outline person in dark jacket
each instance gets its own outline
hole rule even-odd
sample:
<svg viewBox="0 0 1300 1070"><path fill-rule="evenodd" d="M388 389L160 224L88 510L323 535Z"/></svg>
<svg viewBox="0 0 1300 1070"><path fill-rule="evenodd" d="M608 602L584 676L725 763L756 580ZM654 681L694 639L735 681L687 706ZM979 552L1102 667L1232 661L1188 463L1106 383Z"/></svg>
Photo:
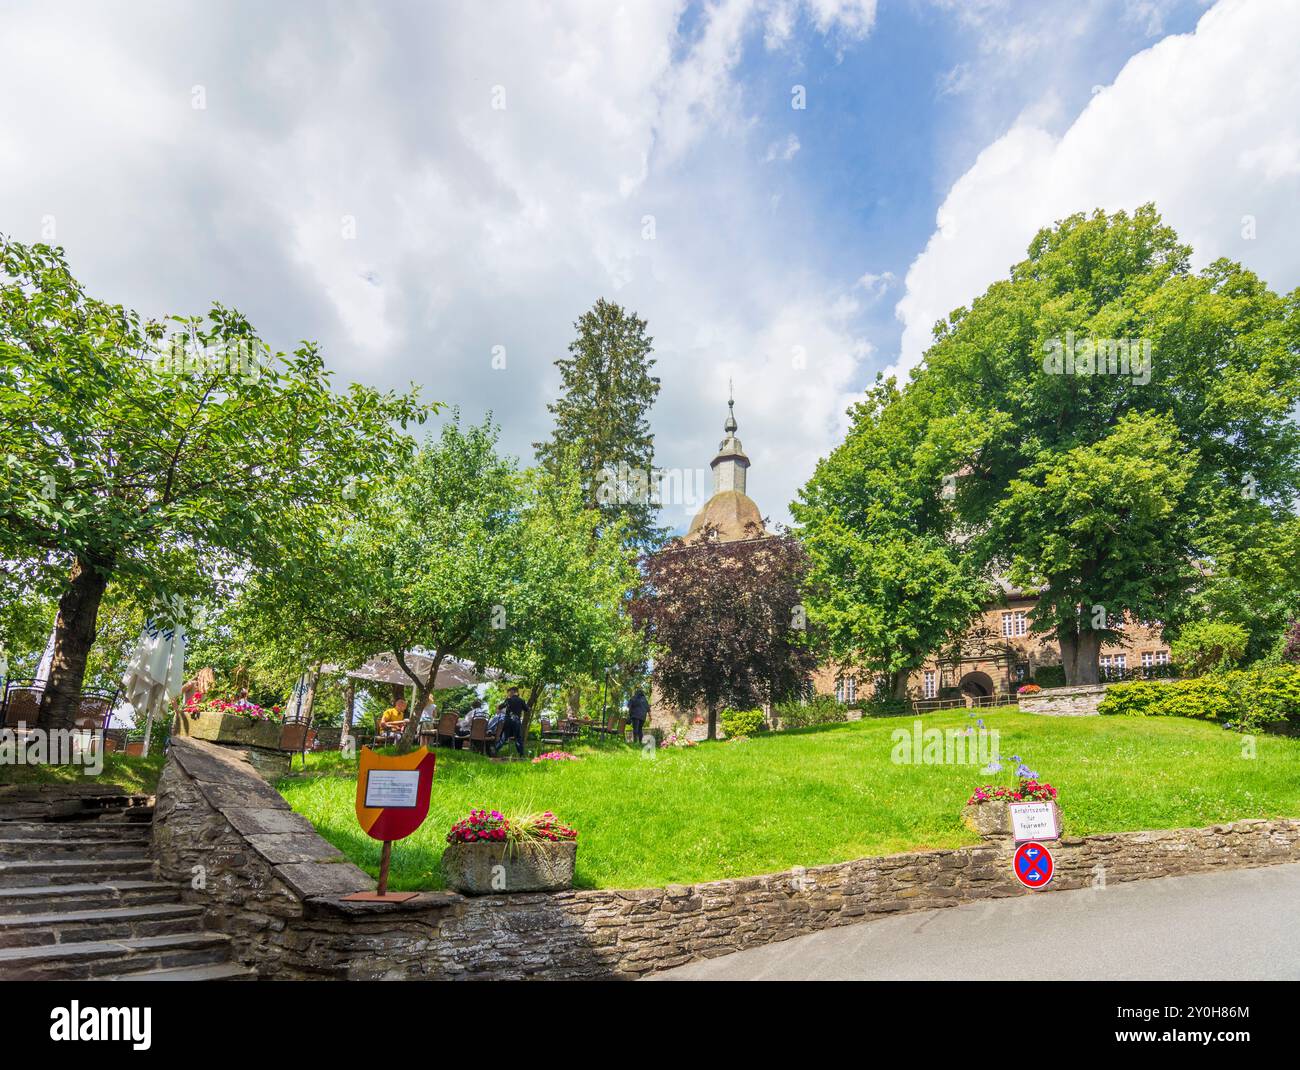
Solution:
<svg viewBox="0 0 1300 1070"><path fill-rule="evenodd" d="M637 688L628 704L628 713L631 724L634 744L641 745L644 725L650 711L650 705L642 689Z"/></svg>

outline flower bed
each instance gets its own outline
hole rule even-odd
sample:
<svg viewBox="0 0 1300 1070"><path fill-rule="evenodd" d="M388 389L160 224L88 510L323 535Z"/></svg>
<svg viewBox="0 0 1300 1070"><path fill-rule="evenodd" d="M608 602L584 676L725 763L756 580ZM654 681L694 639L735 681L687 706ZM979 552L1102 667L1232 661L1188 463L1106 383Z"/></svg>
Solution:
<svg viewBox="0 0 1300 1070"><path fill-rule="evenodd" d="M498 811L478 809L453 825L446 838L449 845L444 851L441 864L444 879L449 887L468 894L492 894L506 892L553 891L571 887L576 859L577 831L560 823L551 811L511 818Z"/></svg>
<svg viewBox="0 0 1300 1070"><path fill-rule="evenodd" d="M582 760L578 756L568 752L560 751L551 751L539 755L531 760L533 764L550 761L578 761Z"/></svg>

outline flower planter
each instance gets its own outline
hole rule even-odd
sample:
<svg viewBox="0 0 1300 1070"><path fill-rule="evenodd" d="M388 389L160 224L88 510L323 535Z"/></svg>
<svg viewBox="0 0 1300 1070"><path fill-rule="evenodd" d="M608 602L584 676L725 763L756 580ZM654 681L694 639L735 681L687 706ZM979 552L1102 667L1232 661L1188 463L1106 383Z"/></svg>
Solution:
<svg viewBox="0 0 1300 1070"><path fill-rule="evenodd" d="M442 854L441 871L447 887L466 894L477 895L564 890L572 887L577 845L574 840L508 848L503 842L452 843Z"/></svg>
<svg viewBox="0 0 1300 1070"><path fill-rule="evenodd" d="M962 812L963 823L984 838L1012 837L1013 829L1008 800L996 799L983 802L966 805ZM1057 830L1063 830L1058 803L1051 802L1056 818ZM1042 800L1024 800L1028 802L1039 802Z"/></svg>
<svg viewBox="0 0 1300 1070"><path fill-rule="evenodd" d="M258 747L274 750L279 748L282 725L266 721L256 721L242 715L207 712L195 716L182 713L178 719L179 734L220 744Z"/></svg>

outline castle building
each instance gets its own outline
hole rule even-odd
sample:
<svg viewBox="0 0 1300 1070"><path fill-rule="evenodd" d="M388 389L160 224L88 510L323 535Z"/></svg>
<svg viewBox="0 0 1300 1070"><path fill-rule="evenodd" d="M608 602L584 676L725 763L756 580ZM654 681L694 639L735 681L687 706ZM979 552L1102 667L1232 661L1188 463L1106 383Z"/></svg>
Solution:
<svg viewBox="0 0 1300 1070"><path fill-rule="evenodd" d="M1010 694L1044 668L1062 665L1059 644L1050 637L1030 633L1030 618L1037 596L999 580L1000 596L986 604L959 640L944 650L934 652L907 680L908 697L917 702L994 699ZM759 507L747 494L747 474L751 464L737 435L733 398L729 398L723 438L712 463L713 494L692 520L684 541L697 541L705 524L716 528L721 543L768 536ZM1141 670L1158 676L1169 663L1170 653L1159 626L1125 620L1118 629L1122 637L1101 647L1099 668L1103 679ZM834 694L839 702L852 705L871 700L876 690L876 683L831 662L814 673L813 686L818 694Z"/></svg>

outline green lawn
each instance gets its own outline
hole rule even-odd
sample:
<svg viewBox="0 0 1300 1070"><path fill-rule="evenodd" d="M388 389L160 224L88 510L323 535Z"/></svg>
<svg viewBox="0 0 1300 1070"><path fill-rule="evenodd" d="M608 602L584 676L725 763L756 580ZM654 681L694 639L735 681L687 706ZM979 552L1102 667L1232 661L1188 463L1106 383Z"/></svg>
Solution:
<svg viewBox="0 0 1300 1070"><path fill-rule="evenodd" d="M163 745L159 743L149 757L129 756L119 753L105 754L103 770L95 777L86 776L85 766L44 764L38 765L12 765L0 764L0 784L104 783L121 787L131 792L150 794L154 793L163 768L165 757Z"/></svg>
<svg viewBox="0 0 1300 1070"><path fill-rule="evenodd" d="M394 846L391 884L396 890L440 887L439 860L448 827L473 807L521 812L549 809L580 831L577 880L579 887L638 887L753 875L874 855L977 842L960 822L959 814L972 789L988 781L1010 782L1009 776L982 776L979 765L895 765L891 760L893 730L912 726L912 718L890 718L774 734L680 750L660 750L652 761L628 746L584 751L581 763L495 763L461 752L439 751L430 815L418 833ZM1020 754L1043 779L1058 787L1067 834L1199 826L1235 819L1300 816L1300 740L1259 736L1255 759L1242 758L1243 738L1211 724L1184 719L1111 717L1057 718L1023 714L1010 708L982 712L987 726L1001 732L1000 755ZM363 835L354 817L355 763L333 755L312 757L306 773L279 782L288 802L360 866L377 875L380 844ZM963 727L973 723L962 710L924 716L924 727Z"/></svg>

